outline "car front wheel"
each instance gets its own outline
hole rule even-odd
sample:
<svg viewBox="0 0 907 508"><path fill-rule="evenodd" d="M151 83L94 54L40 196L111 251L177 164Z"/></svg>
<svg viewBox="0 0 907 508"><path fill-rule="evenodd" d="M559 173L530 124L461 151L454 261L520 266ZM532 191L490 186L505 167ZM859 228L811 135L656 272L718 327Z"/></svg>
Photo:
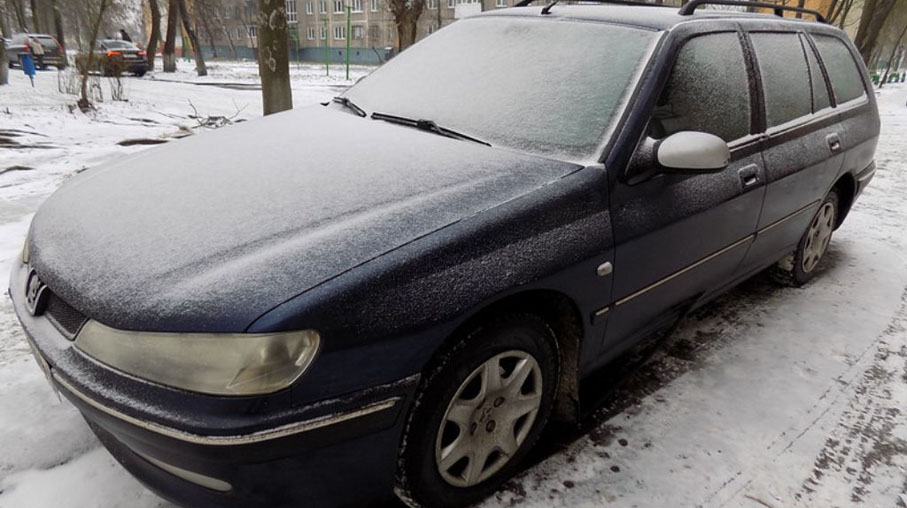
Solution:
<svg viewBox="0 0 907 508"><path fill-rule="evenodd" d="M397 491L401 498L414 505L434 508L465 506L476 502L492 493L511 475L537 439L551 412L557 383L557 350L553 333L543 321L532 315L517 315L498 319L477 328L456 344L434 366L424 381L409 418L398 465Z"/></svg>

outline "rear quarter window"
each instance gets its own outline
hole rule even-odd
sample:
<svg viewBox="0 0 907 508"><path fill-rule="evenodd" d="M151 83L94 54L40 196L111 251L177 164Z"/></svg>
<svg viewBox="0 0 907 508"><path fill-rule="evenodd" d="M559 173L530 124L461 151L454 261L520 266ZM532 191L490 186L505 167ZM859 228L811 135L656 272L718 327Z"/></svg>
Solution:
<svg viewBox="0 0 907 508"><path fill-rule="evenodd" d="M836 37L821 35L812 35L827 70L837 102L841 103L862 97L865 93L864 84L856 61L845 43Z"/></svg>
<svg viewBox="0 0 907 508"><path fill-rule="evenodd" d="M812 97L810 86L810 77L805 54L800 38L796 33L751 33L750 37L755 51L761 76L765 99L766 118L769 127L780 125L811 113Z"/></svg>

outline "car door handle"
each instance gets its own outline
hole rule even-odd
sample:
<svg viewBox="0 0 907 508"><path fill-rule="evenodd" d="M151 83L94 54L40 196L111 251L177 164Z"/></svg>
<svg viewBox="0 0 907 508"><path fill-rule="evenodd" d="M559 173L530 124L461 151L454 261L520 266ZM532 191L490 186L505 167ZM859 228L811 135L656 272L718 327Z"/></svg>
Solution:
<svg viewBox="0 0 907 508"><path fill-rule="evenodd" d="M744 189L752 187L759 183L759 169L757 165L753 164L744 167L739 170L738 173L742 185Z"/></svg>
<svg viewBox="0 0 907 508"><path fill-rule="evenodd" d="M826 136L826 140L830 149L832 153L837 153L841 151L842 147L841 141L839 135L835 133L833 133Z"/></svg>

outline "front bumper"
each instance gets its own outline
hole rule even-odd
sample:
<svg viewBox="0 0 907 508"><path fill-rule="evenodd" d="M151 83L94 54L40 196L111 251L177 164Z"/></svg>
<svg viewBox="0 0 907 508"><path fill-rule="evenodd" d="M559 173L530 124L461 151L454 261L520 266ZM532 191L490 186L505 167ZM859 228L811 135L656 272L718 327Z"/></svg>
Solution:
<svg viewBox="0 0 907 508"><path fill-rule="evenodd" d="M23 264L13 270L10 293L15 309L39 363L46 370L53 386L79 409L97 436L114 457L146 486L168 500L189 507L363 506L391 498L398 446L408 405L418 382L418 376L314 404L294 406L285 392L257 397L221 397L202 395L165 387L123 375L84 356L45 316L31 316L24 303L24 288L27 268Z"/></svg>

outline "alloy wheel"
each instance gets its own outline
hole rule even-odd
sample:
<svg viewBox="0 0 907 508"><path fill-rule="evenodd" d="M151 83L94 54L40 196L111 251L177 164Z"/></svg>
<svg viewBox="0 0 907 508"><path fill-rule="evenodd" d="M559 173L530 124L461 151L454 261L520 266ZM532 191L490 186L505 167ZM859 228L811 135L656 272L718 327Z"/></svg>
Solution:
<svg viewBox="0 0 907 508"><path fill-rule="evenodd" d="M533 356L523 351L512 350L494 356L475 369L461 384L448 406L437 433L435 449L435 462L441 477L448 483L457 487L470 487L485 481L508 463L526 439L541 405L543 390L541 369Z"/></svg>
<svg viewBox="0 0 907 508"><path fill-rule="evenodd" d="M811 272L818 264L825 252L829 243L834 227L835 214L834 205L830 202L825 202L816 215L807 233L807 238L802 257L802 268L805 273Z"/></svg>

